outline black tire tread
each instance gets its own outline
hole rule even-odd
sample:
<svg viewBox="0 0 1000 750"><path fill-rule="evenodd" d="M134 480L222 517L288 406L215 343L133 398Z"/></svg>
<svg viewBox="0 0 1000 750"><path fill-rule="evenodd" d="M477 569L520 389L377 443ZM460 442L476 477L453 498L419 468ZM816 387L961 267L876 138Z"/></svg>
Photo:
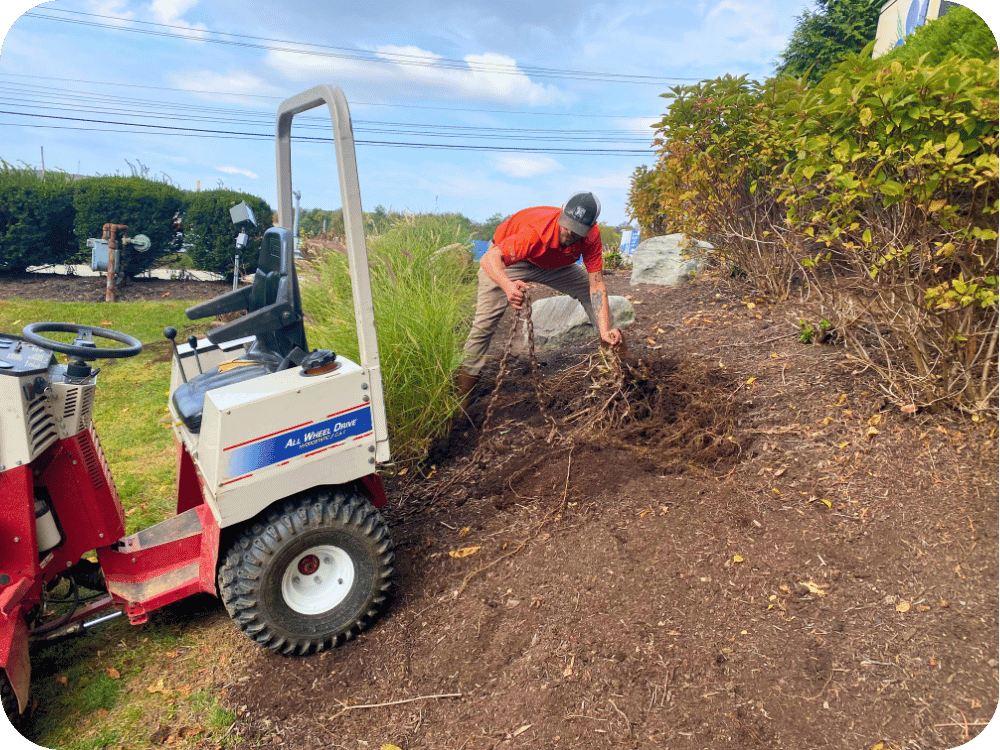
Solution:
<svg viewBox="0 0 1000 750"><path fill-rule="evenodd" d="M316 492L288 500L267 513L263 522L255 523L238 535L219 570L218 583L220 597L233 620L255 642L281 655L304 655L323 651L352 639L370 625L381 611L389 596L394 570L393 544L382 516L365 498L351 491L337 490ZM375 552L377 577L373 591L360 613L339 632L320 637L289 637L277 632L261 605L259 587L266 563L288 542L306 532L325 527L336 528L364 538Z"/></svg>

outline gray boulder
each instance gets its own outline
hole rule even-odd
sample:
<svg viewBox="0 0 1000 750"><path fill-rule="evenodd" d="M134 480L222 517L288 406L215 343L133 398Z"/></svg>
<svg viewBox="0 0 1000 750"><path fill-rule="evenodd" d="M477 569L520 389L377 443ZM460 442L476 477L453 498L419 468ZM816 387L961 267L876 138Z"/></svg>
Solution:
<svg viewBox="0 0 1000 750"><path fill-rule="evenodd" d="M565 295L533 301L531 307L536 350L549 350L558 348L583 339L594 338L598 335L585 311L578 301ZM635 320L635 312L631 302L624 297L611 295L609 299L610 312L615 326L621 329L631 326ZM527 327L522 326L522 346L528 346Z"/></svg>
<svg viewBox="0 0 1000 750"><path fill-rule="evenodd" d="M639 244L633 256L632 275L630 281L631 285L643 284L674 285L691 277L704 265L703 256L715 248L709 243L693 239L685 234L672 234L646 239Z"/></svg>

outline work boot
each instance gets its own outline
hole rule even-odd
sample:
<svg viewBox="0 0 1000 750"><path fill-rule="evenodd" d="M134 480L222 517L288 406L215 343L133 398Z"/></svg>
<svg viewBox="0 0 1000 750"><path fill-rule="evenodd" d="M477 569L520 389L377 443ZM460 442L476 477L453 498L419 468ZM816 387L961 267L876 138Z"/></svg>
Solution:
<svg viewBox="0 0 1000 750"><path fill-rule="evenodd" d="M462 409L466 409L470 405L472 392L480 380L480 376L468 373L464 368L459 368L456 374L455 387L455 396L460 400Z"/></svg>

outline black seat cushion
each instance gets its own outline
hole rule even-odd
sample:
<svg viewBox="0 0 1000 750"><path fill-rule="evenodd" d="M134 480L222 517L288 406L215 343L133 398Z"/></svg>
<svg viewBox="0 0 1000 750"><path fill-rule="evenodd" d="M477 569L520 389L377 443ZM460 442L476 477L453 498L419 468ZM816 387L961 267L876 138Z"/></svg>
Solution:
<svg viewBox="0 0 1000 750"><path fill-rule="evenodd" d="M205 397L208 391L237 383L244 382L270 373L265 365L255 363L233 367L222 372L215 368L190 379L187 383L182 384L173 392L172 401L176 411L189 430L196 433L200 431Z"/></svg>

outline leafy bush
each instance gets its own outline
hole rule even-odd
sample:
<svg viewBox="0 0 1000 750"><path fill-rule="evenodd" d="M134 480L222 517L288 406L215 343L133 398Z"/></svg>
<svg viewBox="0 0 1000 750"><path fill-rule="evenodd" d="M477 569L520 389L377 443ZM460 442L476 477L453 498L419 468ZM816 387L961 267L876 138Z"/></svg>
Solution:
<svg viewBox="0 0 1000 750"><path fill-rule="evenodd" d="M903 44L879 58L879 63L886 64L897 60L905 67L914 67L919 63L926 66L936 66L952 55L964 59L974 58L986 61L997 56L997 42L989 27L975 12L963 6L954 6L944 16L924 24L906 37Z"/></svg>
<svg viewBox="0 0 1000 750"><path fill-rule="evenodd" d="M446 432L457 404L452 392L452 377L461 360L461 352L474 309L475 274L470 272L469 223L455 216L425 215L400 218L369 242L369 261L390 439L394 459L400 461L423 459L432 439ZM309 345L331 349L357 361L358 351L351 285L345 253L328 250L303 267L300 276L304 308L310 322Z"/></svg>
<svg viewBox="0 0 1000 750"><path fill-rule="evenodd" d="M0 172L0 272L21 272L29 266L62 263L75 252L73 228L73 181L63 172L46 172L44 179L31 168L16 168L2 161L3 168Z"/></svg>
<svg viewBox="0 0 1000 750"><path fill-rule="evenodd" d="M247 194L225 189L196 192L185 191L182 224L187 252L195 268L215 272L231 280L233 276L233 268L236 238L241 229L248 235L248 244L240 252L241 265L252 271L256 266L263 234L272 224L272 209L263 199ZM232 223L230 209L244 200L250 207L257 223L255 227L246 222L238 227Z"/></svg>
<svg viewBox="0 0 1000 750"><path fill-rule="evenodd" d="M797 268L790 243L784 242L784 213L771 186L786 157L784 142L790 122L774 116L785 102L795 100L805 85L792 79L774 80L762 84L739 77L727 76L693 85L673 87L665 96L673 99L666 115L655 127L658 161L655 169L640 168L633 177L629 198L630 210L648 235L681 232L704 238L717 248L716 261L738 273L751 275L766 290L781 297L789 293Z"/></svg>
<svg viewBox="0 0 1000 750"><path fill-rule="evenodd" d="M123 255L122 269L127 276L135 276L156 265L161 256L180 251L181 238L175 223L179 220L183 204L183 194L179 189L168 184L139 177L100 176L83 178L74 183L75 230L79 251L76 257L80 262L89 262L92 253L86 246L87 238L101 238L104 224L109 223L128 225L130 235L145 234L151 240L151 250L141 253L127 250Z"/></svg>
<svg viewBox="0 0 1000 750"><path fill-rule="evenodd" d="M855 354L881 374L885 391L899 403L925 405L943 401L974 412L996 411L998 335L998 144L997 61L948 56L938 65L903 66L899 61L870 60L871 46L832 69L815 87L789 78L759 83L729 77L671 90L672 104L657 127L659 158L655 168L636 170L629 198L631 212L647 228L687 232L713 241L717 260L742 273L761 290L783 297L798 288L820 300L821 312Z"/></svg>
<svg viewBox="0 0 1000 750"><path fill-rule="evenodd" d="M797 156L784 167L785 191L781 194L792 226L822 245L808 266L835 324L862 359L880 371L892 396L910 402L954 401L974 410L987 409L996 396L998 262L996 250L998 210L998 143L997 62L950 57L937 67L905 67L899 62L848 60L784 110L784 117L796 121L790 139ZM835 282L846 276L851 282L849 288ZM878 348L872 352L864 343L874 339Z"/></svg>

